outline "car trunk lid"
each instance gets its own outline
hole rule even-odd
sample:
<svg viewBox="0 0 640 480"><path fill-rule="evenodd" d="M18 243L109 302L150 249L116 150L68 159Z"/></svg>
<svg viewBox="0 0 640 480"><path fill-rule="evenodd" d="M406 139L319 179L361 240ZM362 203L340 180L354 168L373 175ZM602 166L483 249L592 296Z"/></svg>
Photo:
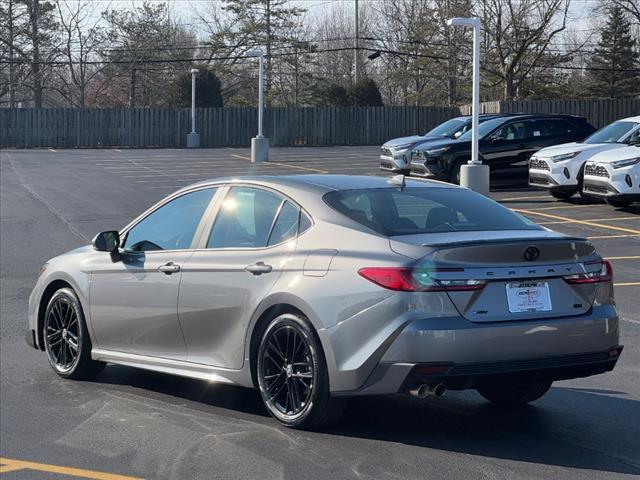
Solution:
<svg viewBox="0 0 640 480"><path fill-rule="evenodd" d="M567 237L551 231L527 231L503 232L460 232L445 234L432 234L392 237L390 241L392 250L418 260L418 269L429 271L432 278L441 282L467 280L484 281L484 288L472 290L446 290L449 297L461 315L473 322L491 322L582 315L590 309L596 294L597 283L569 283L565 278L599 271L602 267L602 261L591 244L585 239Z"/></svg>

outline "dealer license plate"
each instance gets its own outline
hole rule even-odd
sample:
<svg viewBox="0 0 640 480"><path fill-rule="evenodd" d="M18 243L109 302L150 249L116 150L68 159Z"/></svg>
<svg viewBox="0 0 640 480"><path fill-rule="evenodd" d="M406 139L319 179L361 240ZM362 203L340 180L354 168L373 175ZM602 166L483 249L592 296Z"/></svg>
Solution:
<svg viewBox="0 0 640 480"><path fill-rule="evenodd" d="M506 289L509 312L513 313L526 312L552 311L552 308L549 291L549 287L547 282L511 282L506 285Z"/></svg>

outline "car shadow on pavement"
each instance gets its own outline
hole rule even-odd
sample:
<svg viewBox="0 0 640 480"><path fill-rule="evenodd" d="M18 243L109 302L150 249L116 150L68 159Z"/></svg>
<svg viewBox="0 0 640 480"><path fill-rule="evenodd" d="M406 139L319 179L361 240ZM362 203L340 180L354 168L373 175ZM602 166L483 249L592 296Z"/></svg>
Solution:
<svg viewBox="0 0 640 480"><path fill-rule="evenodd" d="M485 457L606 472L640 475L640 452L637 447L637 440L640 436L640 401L618 397L624 392L584 388L554 387L544 399L533 404L511 408L497 407L485 402L474 392L448 392L441 398L419 400L403 395L396 395L352 398L344 417L334 425L318 431L323 435L333 435L409 445ZM96 383L117 385L139 389L137 395L181 406L188 400L188 408L206 414L227 415L276 428L277 421L270 418L262 404L259 393L250 389L178 377L119 366L110 366L96 379Z"/></svg>

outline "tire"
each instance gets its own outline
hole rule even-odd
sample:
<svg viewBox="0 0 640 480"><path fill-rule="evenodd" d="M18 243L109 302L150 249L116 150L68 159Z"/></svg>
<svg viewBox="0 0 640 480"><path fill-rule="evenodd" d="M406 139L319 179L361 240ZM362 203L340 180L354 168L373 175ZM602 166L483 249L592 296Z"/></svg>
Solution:
<svg viewBox="0 0 640 480"><path fill-rule="evenodd" d="M498 386L492 385L482 386L477 389L480 394L486 399L494 404L503 405L515 405L528 403L539 399L546 394L552 384L551 380L543 382L534 382L529 384L521 385Z"/></svg>
<svg viewBox="0 0 640 480"><path fill-rule="evenodd" d="M93 378L105 368L105 363L92 360L91 355L92 346L81 305L75 292L70 288L63 288L56 291L48 302L43 323L43 335L45 350L52 369L60 376L64 378L80 380Z"/></svg>
<svg viewBox="0 0 640 480"><path fill-rule="evenodd" d="M550 191L551 196L559 200L566 200L570 199L573 195L574 193L563 192L557 191Z"/></svg>
<svg viewBox="0 0 640 480"><path fill-rule="evenodd" d="M319 339L307 319L293 314L285 313L273 319L266 329L260 341L256 367L258 385L264 405L271 415L287 427L300 428L316 428L328 425L336 421L342 415L348 399L332 397L329 390L329 378L326 363Z"/></svg>
<svg viewBox="0 0 640 480"><path fill-rule="evenodd" d="M464 162L462 161L457 161L452 164L450 171L449 180L450 183L459 185L460 183L460 178L461 166L462 166Z"/></svg>
<svg viewBox="0 0 640 480"><path fill-rule="evenodd" d="M628 201L612 199L606 199L607 203L608 203L614 207L619 208L624 208L630 206L632 202Z"/></svg>

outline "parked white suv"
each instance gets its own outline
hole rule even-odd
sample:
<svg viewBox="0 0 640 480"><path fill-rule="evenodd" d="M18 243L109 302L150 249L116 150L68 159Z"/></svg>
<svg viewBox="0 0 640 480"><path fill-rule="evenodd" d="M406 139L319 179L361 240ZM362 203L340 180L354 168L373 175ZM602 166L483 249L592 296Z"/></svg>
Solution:
<svg viewBox="0 0 640 480"><path fill-rule="evenodd" d="M547 188L554 197L560 199L567 199L579 191L582 195L584 169L585 163L594 156L602 152L621 148L640 143L640 115L619 120L610 124L594 133L582 142L567 143L542 149L532 156L529 163L529 185Z"/></svg>
<svg viewBox="0 0 640 480"><path fill-rule="evenodd" d="M584 174L584 194L604 199L610 204L617 207L625 207L634 202L640 202L640 145L602 152L593 156L586 164Z"/></svg>

